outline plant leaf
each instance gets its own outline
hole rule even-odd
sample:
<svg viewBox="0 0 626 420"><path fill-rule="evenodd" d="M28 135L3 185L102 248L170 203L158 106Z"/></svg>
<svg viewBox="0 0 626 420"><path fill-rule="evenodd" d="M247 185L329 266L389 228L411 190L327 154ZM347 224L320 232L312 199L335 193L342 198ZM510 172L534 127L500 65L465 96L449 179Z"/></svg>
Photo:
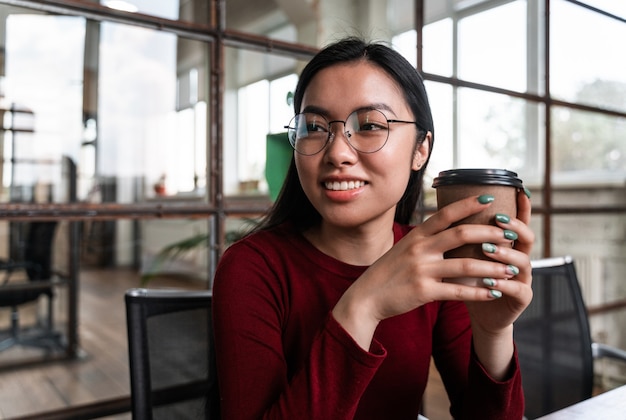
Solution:
<svg viewBox="0 0 626 420"><path fill-rule="evenodd" d="M206 233L201 233L166 246L156 255L154 260L150 267L141 277L141 285L143 287L158 274L165 261L175 259L180 257L184 254L199 247L208 247L209 235Z"/></svg>

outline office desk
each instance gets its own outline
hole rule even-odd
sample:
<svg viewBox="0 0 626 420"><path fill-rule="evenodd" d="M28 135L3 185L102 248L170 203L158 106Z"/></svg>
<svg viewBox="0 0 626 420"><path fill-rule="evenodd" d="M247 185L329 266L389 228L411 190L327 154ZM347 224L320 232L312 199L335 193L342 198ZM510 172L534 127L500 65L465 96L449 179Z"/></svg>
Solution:
<svg viewBox="0 0 626 420"><path fill-rule="evenodd" d="M626 419L626 384L620 387L598 395L589 399L544 416L536 420L557 420L598 419L617 420Z"/></svg>

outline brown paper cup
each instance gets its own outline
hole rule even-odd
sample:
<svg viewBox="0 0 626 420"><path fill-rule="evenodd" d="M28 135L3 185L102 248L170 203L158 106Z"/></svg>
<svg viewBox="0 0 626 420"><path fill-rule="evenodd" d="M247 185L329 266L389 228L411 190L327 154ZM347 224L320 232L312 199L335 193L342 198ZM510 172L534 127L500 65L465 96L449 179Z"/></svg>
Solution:
<svg viewBox="0 0 626 420"><path fill-rule="evenodd" d="M517 210L517 192L524 185L515 172L498 169L455 169L441 172L438 177L434 179L433 187L436 188L438 209L458 200L468 197L489 194L494 196L495 200L487 209L460 221L454 224L485 224L496 225L495 220L496 213L501 213L516 218ZM473 258L485 260L491 260L483 253L481 244L470 244L449 251L444 254L445 258ZM476 284L477 279L463 279L464 283Z"/></svg>

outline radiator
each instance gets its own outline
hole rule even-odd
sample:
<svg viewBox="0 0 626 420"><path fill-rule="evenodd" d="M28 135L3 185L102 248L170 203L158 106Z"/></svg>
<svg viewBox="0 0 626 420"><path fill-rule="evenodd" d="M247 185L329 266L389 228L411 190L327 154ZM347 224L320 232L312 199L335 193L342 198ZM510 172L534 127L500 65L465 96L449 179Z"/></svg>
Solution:
<svg viewBox="0 0 626 420"><path fill-rule="evenodd" d="M589 307L603 304L605 300L604 297L604 283L605 285L603 257L596 255L585 255L583 256L574 256L573 258L583 297L585 304Z"/></svg>
<svg viewBox="0 0 626 420"><path fill-rule="evenodd" d="M608 280L605 275L607 262L604 257L597 255L584 255L573 258L585 304L589 308L607 303L605 288ZM593 341L606 343L619 348L624 348L625 337L623 330L616 318L610 315L603 316L590 316L589 321ZM596 378L596 385L603 389L611 389L626 382L626 370L623 363L612 361L608 359L599 359L594 364L594 370Z"/></svg>

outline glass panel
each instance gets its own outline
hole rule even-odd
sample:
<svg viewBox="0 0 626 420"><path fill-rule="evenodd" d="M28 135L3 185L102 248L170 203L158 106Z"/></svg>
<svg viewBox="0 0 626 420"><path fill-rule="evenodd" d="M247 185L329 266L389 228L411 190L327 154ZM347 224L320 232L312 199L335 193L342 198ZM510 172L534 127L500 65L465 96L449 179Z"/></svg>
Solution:
<svg viewBox="0 0 626 420"><path fill-rule="evenodd" d="M522 92L526 90L526 51L527 47L526 34L527 24L526 1L517 1L463 18L458 22L458 74L460 79L504 88Z"/></svg>
<svg viewBox="0 0 626 420"><path fill-rule="evenodd" d="M554 183L570 183L613 182L622 183L626 176L626 144L623 140L626 136L626 119L588 112L568 109L560 107L554 107L552 117L552 166Z"/></svg>
<svg viewBox="0 0 626 420"><path fill-rule="evenodd" d="M226 28L269 37L278 40L312 45L316 45L316 16L315 5L309 2L298 0L294 2L281 2L277 5L275 1L267 0L255 1L254 7L250 7L248 0L230 0L225 2Z"/></svg>
<svg viewBox="0 0 626 420"><path fill-rule="evenodd" d="M603 184L600 182L596 181L593 183L579 183L575 185L557 185L553 187L552 194L552 204L555 208L564 207L609 207L614 208L626 206L626 194L624 194L624 185L617 185Z"/></svg>
<svg viewBox="0 0 626 420"><path fill-rule="evenodd" d="M0 134L0 149L8 159L2 165L2 201L49 201L58 202L66 200L62 166L64 156L70 158L79 168L78 199L93 202L134 202L157 197L206 199L206 190L208 63L206 44L179 38L166 32L110 23L100 24L80 18L38 14L25 10L20 13L7 13L4 68L2 82L4 98L1 119L4 130Z"/></svg>
<svg viewBox="0 0 626 420"><path fill-rule="evenodd" d="M436 74L449 77L453 75L453 33L452 20L448 18L440 20L428 25L423 28L424 47L423 48L423 68L424 72Z"/></svg>
<svg viewBox="0 0 626 420"><path fill-rule="evenodd" d="M618 40L626 39L626 25L622 22L596 13L565 1L553 1L551 13L551 93L554 97L573 102L577 102L626 112L626 55L617 52L611 53L611 47ZM596 30L591 28L602 28L602 30Z"/></svg>
<svg viewBox="0 0 626 420"><path fill-rule="evenodd" d="M413 28L414 4L413 0L391 0L387 2L374 1L360 2L356 8L354 2L344 1L340 2L330 1L309 1L301 0L276 2L268 0L254 1L254 7L250 7L248 0L230 0L226 3L226 28L264 36L285 41L314 46L324 45L335 40L340 36L351 34L364 34L373 39L385 39L390 40L393 34L401 33Z"/></svg>
<svg viewBox="0 0 626 420"><path fill-rule="evenodd" d="M147 281L157 277L181 276L197 280L208 281L209 263L209 230L210 222L205 219L152 219L139 222L142 233L140 263L140 272ZM130 255L129 250L133 245L131 241L117 243L116 254ZM129 221L125 222L118 222L118 231Z"/></svg>
<svg viewBox="0 0 626 420"><path fill-rule="evenodd" d="M526 101L502 95L468 89L458 89L459 120L458 139L458 167L486 167L503 168L517 172L521 175L537 164L529 159L529 142L537 141L532 132L527 130Z"/></svg>
<svg viewBox="0 0 626 420"><path fill-rule="evenodd" d="M626 19L626 3L613 0L585 0L581 3L584 3L588 5L617 16Z"/></svg>
<svg viewBox="0 0 626 420"><path fill-rule="evenodd" d="M425 204L431 207L436 207L436 203L435 190L431 188L433 180L440 172L454 167L453 124L453 91L451 86L444 84L433 82L425 82L434 122L435 131L433 148L430 160L424 178Z"/></svg>
<svg viewBox="0 0 626 420"><path fill-rule="evenodd" d="M269 188L266 177L269 171L273 171L288 164L292 154L291 147L285 137L279 135L285 131L283 127L288 124L294 113L289 94L295 89L297 81L296 70L305 63L290 58L243 50L227 49L225 54L226 62L226 85L224 111L225 133L236 133L236 135L227 135L224 140L224 190L227 195L267 195ZM271 153L271 157L266 154Z"/></svg>
<svg viewBox="0 0 626 420"><path fill-rule="evenodd" d="M417 38L416 40L417 32L414 30L410 30L393 37L392 42L392 47L401 54L415 67L417 66Z"/></svg>
<svg viewBox="0 0 626 420"><path fill-rule="evenodd" d="M209 23L209 2L202 0L189 0L185 1L175 0L161 0L157 1L149 0L101 0L100 3L104 6L119 10L135 13L140 13L166 19L186 21L197 23Z"/></svg>
<svg viewBox="0 0 626 420"><path fill-rule="evenodd" d="M4 157L0 171L1 201L60 203L70 201L70 189L77 181L69 169L79 168L79 200L90 203L143 201L158 196L157 206L163 198L155 188L162 174L166 175L165 193L171 194L166 198L191 203L205 201L207 102L207 45L176 38L161 31L89 21L82 18L43 14L26 9L0 6L3 27L1 67L0 150ZM209 223L205 220L157 221L174 225L175 235L161 227L130 220L99 220L80 223L80 249L71 249L69 229L74 223L59 221L50 246L44 258L50 257L54 283L54 326L65 347L76 332L68 322L74 294L67 282L71 257L76 257L83 272L93 267L101 269L116 267L142 268L142 263L162 245L199 233L207 235ZM26 258L30 235L36 222L3 221L0 225L0 259L20 261ZM192 259L192 268L179 269L182 274L206 281L209 277L207 243ZM25 315L23 326L48 313L43 300ZM15 270L11 280L27 282L30 277L22 270ZM0 329L6 330L10 311L2 311ZM17 347L20 358L38 355ZM139 273L133 269L134 282L131 287L140 286ZM35 242L41 248L43 239Z"/></svg>
<svg viewBox="0 0 626 420"><path fill-rule="evenodd" d="M387 0L386 18L388 30L393 34L397 34L414 29L415 4L415 0ZM379 2L370 2L374 4Z"/></svg>
<svg viewBox="0 0 626 420"><path fill-rule="evenodd" d="M226 238L225 245L228 247L254 229L259 222L261 221L262 215L256 216L255 217L247 216L232 215L232 216L227 217L225 222Z"/></svg>
<svg viewBox="0 0 626 420"><path fill-rule="evenodd" d="M60 355L67 351L68 311L68 242L68 223L49 221L11 221L1 220L0 225L0 313L0 367L4 368L17 366L25 361L42 360L49 359ZM9 291L5 289L33 286L48 281L51 297L46 289L26 289ZM53 302L53 306L48 306L48 302Z"/></svg>
<svg viewBox="0 0 626 420"><path fill-rule="evenodd" d="M99 73L98 124L99 128L97 172L106 184L110 180L117 183L115 201L126 202L148 198L167 197L184 199L192 197L202 198L206 197L206 152L208 52L205 44L195 41L185 40L164 32L104 22L101 29ZM123 67L118 63L133 63Z"/></svg>
<svg viewBox="0 0 626 420"><path fill-rule="evenodd" d="M83 98L82 80L85 31L85 20L80 17L46 16L29 13L6 13L6 37L4 41L5 67L0 70L4 76L2 81L3 95L1 109L3 129L0 133L3 154L6 158L2 163L2 201L58 202L67 199L61 190L63 156L68 156L75 160L79 150L83 130L81 121Z"/></svg>

